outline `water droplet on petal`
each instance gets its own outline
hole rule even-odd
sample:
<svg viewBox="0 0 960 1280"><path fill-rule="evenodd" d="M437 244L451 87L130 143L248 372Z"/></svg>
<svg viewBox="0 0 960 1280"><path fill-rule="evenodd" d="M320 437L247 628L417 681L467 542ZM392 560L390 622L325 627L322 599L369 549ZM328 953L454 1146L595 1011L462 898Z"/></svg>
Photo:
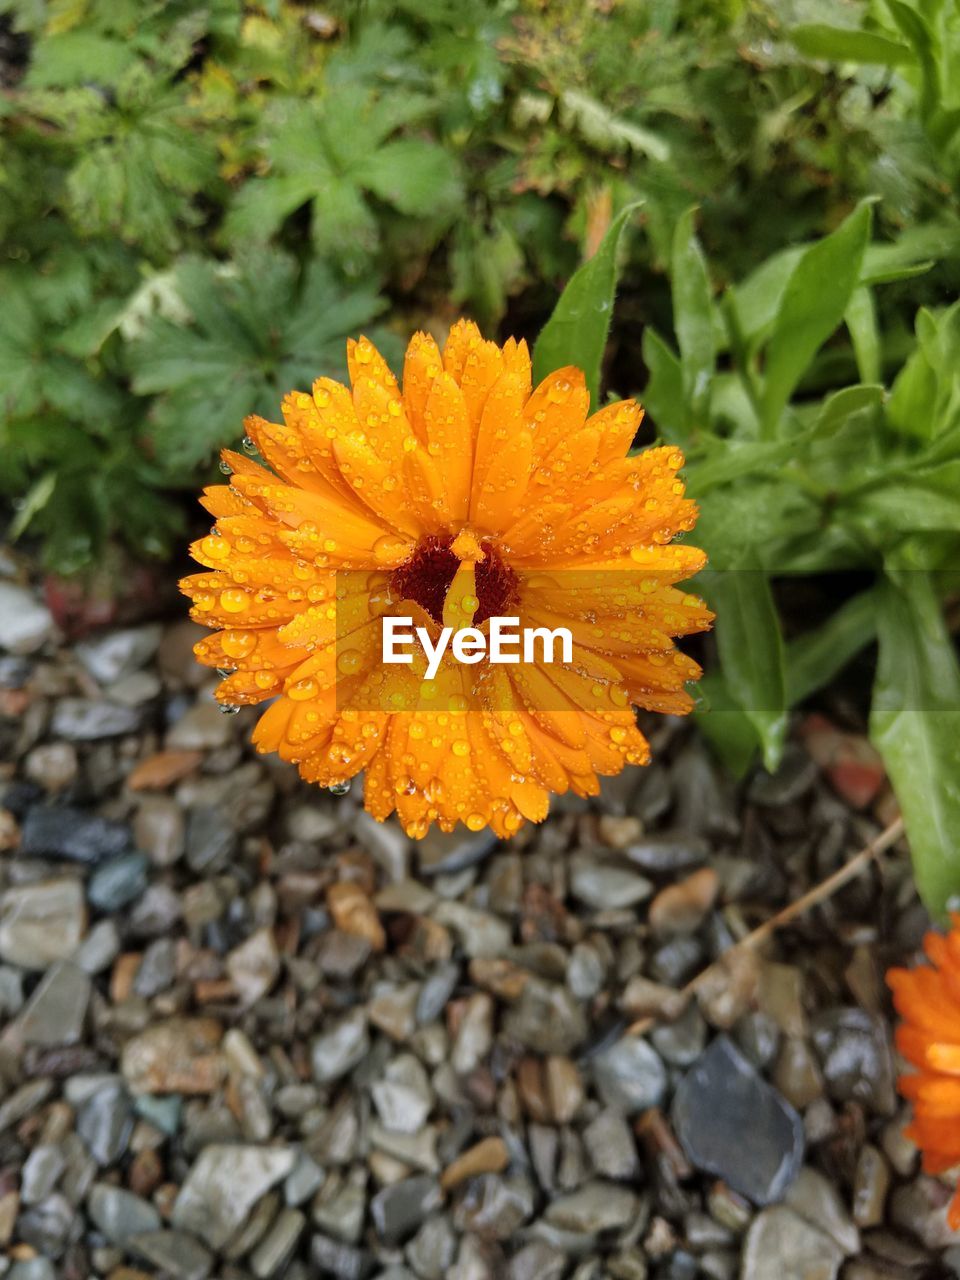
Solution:
<svg viewBox="0 0 960 1280"><path fill-rule="evenodd" d="M330 785L328 789L330 794L336 796L343 796L349 793L352 783L348 780L343 780Z"/></svg>

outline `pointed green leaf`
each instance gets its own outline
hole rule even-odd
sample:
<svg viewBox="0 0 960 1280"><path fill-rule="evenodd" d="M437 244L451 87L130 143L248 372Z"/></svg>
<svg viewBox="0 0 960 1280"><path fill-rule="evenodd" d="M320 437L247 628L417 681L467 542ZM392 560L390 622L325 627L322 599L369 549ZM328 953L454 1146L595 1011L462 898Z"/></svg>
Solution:
<svg viewBox="0 0 960 1280"><path fill-rule="evenodd" d="M705 594L716 614L715 633L724 678L731 694L754 726L761 740L765 767L772 772L777 768L782 754L787 720L784 650L778 615L766 573L751 566L744 559L740 567L703 574Z"/></svg>
<svg viewBox="0 0 960 1280"><path fill-rule="evenodd" d="M907 64L915 59L909 46L879 33L851 28L834 27L827 24L813 23L794 27L788 33L790 40L806 57L835 61L846 61L892 67Z"/></svg>
<svg viewBox="0 0 960 1280"><path fill-rule="evenodd" d="M772 335L767 346L762 406L764 431L768 435L774 435L786 404L815 353L840 324L859 279L863 255L869 239L872 217L870 204L863 201L835 232L807 249L796 263L781 297Z"/></svg>
<svg viewBox="0 0 960 1280"><path fill-rule="evenodd" d="M712 296L706 261L695 230L695 208L691 208L678 221L673 239L671 278L674 324L681 355L684 396L693 418L704 426L709 414L710 390L715 364L715 344Z"/></svg>
<svg viewBox="0 0 960 1280"><path fill-rule="evenodd" d="M903 813L918 890L930 911L943 914L949 902L960 894L960 680L956 654L928 574L918 570L897 572L881 588L878 611L879 659L870 724L871 738L881 753Z"/></svg>
<svg viewBox="0 0 960 1280"><path fill-rule="evenodd" d="M533 354L533 372L535 385L555 369L573 365L583 370L591 397L592 408L597 409L601 366L612 314L617 278L617 251L625 225L640 206L638 202L628 206L613 220L596 254L576 271L568 283L536 342Z"/></svg>

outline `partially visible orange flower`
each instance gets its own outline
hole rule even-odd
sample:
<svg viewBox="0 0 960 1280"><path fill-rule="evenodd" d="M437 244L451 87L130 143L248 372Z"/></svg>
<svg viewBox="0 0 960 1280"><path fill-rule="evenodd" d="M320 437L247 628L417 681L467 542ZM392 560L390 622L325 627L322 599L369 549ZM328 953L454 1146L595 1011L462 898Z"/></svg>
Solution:
<svg viewBox="0 0 960 1280"><path fill-rule="evenodd" d="M671 446L629 454L643 412L632 400L612 404L589 416L589 394L579 369L562 367L533 390L527 344L485 342L474 324L459 321L441 351L431 337L418 332L407 349L401 390L382 357L365 338L347 345L352 390L327 378L283 399L283 425L249 417L245 428L270 471L241 454L223 452L229 484L207 489L203 501L217 523L190 551L209 571L183 580L195 620L217 630L195 647L201 663L230 670L216 695L228 707L274 699L254 730L255 745L295 763L306 780L337 789L365 769L365 807L381 821L396 809L406 832L421 837L435 820L446 831L458 822L505 836L546 816L550 793L597 794L598 778L649 760L649 749L635 722L634 706L683 715L692 705L684 683L699 676L698 664L675 649L671 638L705 629L711 616L700 600L674 585L702 568L706 557L694 547L668 545L679 531L692 529L697 512L677 474L684 456ZM383 666L381 619L408 615L436 641L442 626L487 628L491 616L519 617L521 627L570 628L573 662L464 665L447 653L434 681L424 680L426 659L418 646L412 666Z"/></svg>
<svg viewBox="0 0 960 1280"><path fill-rule="evenodd" d="M904 1058L919 1070L899 1077L898 1090L913 1103L913 1120L904 1133L921 1148L923 1168L928 1174L938 1175L960 1164L960 915L952 915L952 929L945 935L931 931L924 936L924 950L931 964L909 969L894 968L887 973L887 982L893 992L895 1008L904 1020L896 1032L896 1046ZM947 1219L952 1230L960 1229L960 1189L951 1200Z"/></svg>

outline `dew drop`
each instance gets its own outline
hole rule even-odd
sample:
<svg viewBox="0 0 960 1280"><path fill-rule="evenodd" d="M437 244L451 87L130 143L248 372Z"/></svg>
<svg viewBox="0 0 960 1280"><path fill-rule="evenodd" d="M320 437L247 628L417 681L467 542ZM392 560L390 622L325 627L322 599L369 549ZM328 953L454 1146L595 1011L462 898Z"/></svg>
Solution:
<svg viewBox="0 0 960 1280"><path fill-rule="evenodd" d="M223 703L219 704L219 712L224 715L235 715L239 713L241 709L241 706L234 704Z"/></svg>
<svg viewBox="0 0 960 1280"><path fill-rule="evenodd" d="M241 446L244 453L251 456L257 454L257 446L254 440L248 435L244 435L241 442Z"/></svg>
<svg viewBox="0 0 960 1280"><path fill-rule="evenodd" d="M248 593L238 588L228 588L221 592L219 602L222 609L228 613L239 613L248 609L250 605L250 598Z"/></svg>
<svg viewBox="0 0 960 1280"><path fill-rule="evenodd" d="M218 465L221 473L226 476L230 476L232 473L232 469L229 463L225 460L221 460Z"/></svg>
<svg viewBox="0 0 960 1280"><path fill-rule="evenodd" d="M331 784L328 790L331 795L338 796L343 796L349 793L352 783L348 780L344 780Z"/></svg>

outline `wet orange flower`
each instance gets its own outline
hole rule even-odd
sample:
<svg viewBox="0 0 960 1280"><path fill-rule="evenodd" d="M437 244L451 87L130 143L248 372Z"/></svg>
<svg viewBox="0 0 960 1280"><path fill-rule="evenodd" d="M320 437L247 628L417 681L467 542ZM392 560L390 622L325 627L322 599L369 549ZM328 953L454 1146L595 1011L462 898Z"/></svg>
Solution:
<svg viewBox="0 0 960 1280"><path fill-rule="evenodd" d="M671 638L705 629L711 616L700 600L675 586L704 566L702 551L670 542L695 524L696 510L677 475L683 455L671 446L628 455L643 412L632 400L612 404L591 415L583 374L571 366L555 371L533 390L527 344L485 342L474 324L462 320L452 327L442 352L431 337L418 332L407 347L401 389L382 357L364 337L347 345L352 390L327 378L284 398L282 424L247 418L248 452L258 451L269 470L242 454L223 452L229 483L206 490L203 501L217 523L191 550L208 571L183 580L194 620L217 629L195 647L200 662L225 670L217 695L226 708L272 700L253 733L256 746L297 764L303 778L338 791L364 769L366 808L381 821L395 810L409 835L423 836L432 822L511 835L525 819L543 820L551 793L597 794L598 778L649 760L649 748L635 721L634 706L683 715L692 705L684 683L700 676L696 662L676 650ZM565 626L572 635L572 662L468 665L446 653L433 680L425 680L426 658L416 645L411 665L383 665L382 618L408 616L435 640L443 626L488 630L490 617L516 617L523 628Z"/></svg>
<svg viewBox="0 0 960 1280"><path fill-rule="evenodd" d="M913 1105L913 1120L904 1133L921 1148L924 1171L936 1176L960 1164L960 915L954 914L949 934L926 933L923 946L930 963L910 970L895 968L888 971L887 982L893 992L895 1007L904 1021L896 1030L896 1045L901 1055L918 1070L898 1078L898 1089ZM949 1206L948 1221L952 1230L960 1229L960 1189Z"/></svg>

